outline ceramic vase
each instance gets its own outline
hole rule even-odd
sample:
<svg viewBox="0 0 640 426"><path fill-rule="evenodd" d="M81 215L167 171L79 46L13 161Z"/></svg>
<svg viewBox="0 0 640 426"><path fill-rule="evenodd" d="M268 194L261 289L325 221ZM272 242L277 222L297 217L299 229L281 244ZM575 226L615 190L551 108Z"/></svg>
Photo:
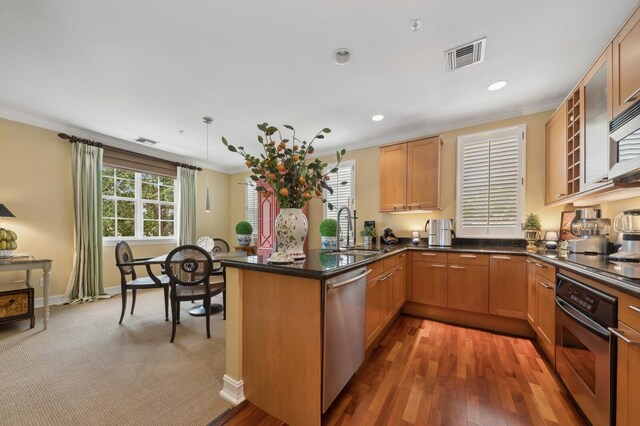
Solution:
<svg viewBox="0 0 640 426"><path fill-rule="evenodd" d="M282 252L294 259L304 259L306 256L303 248L308 231L308 220L300 208L282 208L275 221L275 230L277 241L277 251Z"/></svg>
<svg viewBox="0 0 640 426"><path fill-rule="evenodd" d="M373 237L371 236L363 236L363 247L367 249L369 249L373 247Z"/></svg>
<svg viewBox="0 0 640 426"><path fill-rule="evenodd" d="M321 249L326 250L336 250L337 248L337 237L333 236L321 236Z"/></svg>
<svg viewBox="0 0 640 426"><path fill-rule="evenodd" d="M243 247L249 246L251 244L252 240L252 235L250 234L237 234L237 240L239 245Z"/></svg>

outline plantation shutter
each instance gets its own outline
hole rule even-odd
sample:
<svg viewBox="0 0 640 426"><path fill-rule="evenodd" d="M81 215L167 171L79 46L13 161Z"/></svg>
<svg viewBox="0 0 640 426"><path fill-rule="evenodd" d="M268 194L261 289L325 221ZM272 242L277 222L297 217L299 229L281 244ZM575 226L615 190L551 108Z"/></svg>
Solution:
<svg viewBox="0 0 640 426"><path fill-rule="evenodd" d="M258 191L256 191L253 182L250 178L247 178L245 184L246 197L245 210L245 220L251 224L253 228L252 236L257 237L258 229Z"/></svg>
<svg viewBox="0 0 640 426"><path fill-rule="evenodd" d="M521 237L520 223L523 216L524 202L524 125L518 127L477 135L459 137L458 162L458 220L457 233L461 236Z"/></svg>
<svg viewBox="0 0 640 426"><path fill-rule="evenodd" d="M337 172L330 174L329 186L333 189L333 195L325 190L325 197L327 201L324 206L325 214L325 218L330 219L337 219L339 209L345 206L349 208L353 214L354 200L354 184L355 164L351 162L349 163L340 165ZM347 226L348 226L346 215L347 214L343 213L340 225L342 237L346 237ZM328 206L330 202L334 206L332 211ZM334 166L329 165L327 169L331 170ZM352 229L351 239L353 242L353 231Z"/></svg>

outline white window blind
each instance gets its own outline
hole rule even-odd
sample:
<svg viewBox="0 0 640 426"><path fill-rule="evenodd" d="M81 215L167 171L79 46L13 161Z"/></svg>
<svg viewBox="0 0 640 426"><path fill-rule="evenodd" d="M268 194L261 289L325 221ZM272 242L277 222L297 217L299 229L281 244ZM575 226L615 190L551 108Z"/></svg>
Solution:
<svg viewBox="0 0 640 426"><path fill-rule="evenodd" d="M458 175L457 222L456 231L458 236L501 238L518 238L522 236L521 224L524 213L524 183L525 125L479 134L458 137Z"/></svg>
<svg viewBox="0 0 640 426"><path fill-rule="evenodd" d="M329 184L333 190L333 195L325 190L324 197L328 200L324 205L324 219L337 219L338 211L340 208L345 206L349 208L352 214L355 207L355 161L352 160L340 163L337 173L331 173ZM346 216L343 212L340 225L342 233L346 238L347 225L348 227ZM336 167L335 163L327 166L326 170L330 170ZM333 206L333 210L330 210L328 206L330 202ZM353 240L353 230L350 238Z"/></svg>
<svg viewBox="0 0 640 426"><path fill-rule="evenodd" d="M247 178L245 182L246 201L245 204L245 220L251 224L253 228L252 236L257 237L258 231L258 193L255 189L255 185L251 179Z"/></svg>

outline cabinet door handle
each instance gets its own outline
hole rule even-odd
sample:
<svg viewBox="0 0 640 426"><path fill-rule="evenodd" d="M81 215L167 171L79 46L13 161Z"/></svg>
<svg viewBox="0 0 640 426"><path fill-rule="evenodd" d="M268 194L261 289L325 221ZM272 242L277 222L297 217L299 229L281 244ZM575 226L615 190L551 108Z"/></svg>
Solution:
<svg viewBox="0 0 640 426"><path fill-rule="evenodd" d="M424 253L424 252L420 254L423 256L431 256L435 257L437 255L434 253Z"/></svg>
<svg viewBox="0 0 640 426"><path fill-rule="evenodd" d="M637 96L640 92L640 88L639 88L634 92L626 99L625 99L623 103L626 103L634 101L637 99Z"/></svg>
<svg viewBox="0 0 640 426"><path fill-rule="evenodd" d="M633 305L629 305L629 309L638 313L640 313L640 308Z"/></svg>
<svg viewBox="0 0 640 426"><path fill-rule="evenodd" d="M477 258L477 256L476 255L466 254L460 254L459 257L462 258Z"/></svg>
<svg viewBox="0 0 640 426"><path fill-rule="evenodd" d="M390 275L386 275L386 276L380 278L379 281L382 282L386 280L390 277Z"/></svg>
<svg viewBox="0 0 640 426"><path fill-rule="evenodd" d="M546 284L542 282L540 282L540 286L541 285L546 289L553 289L553 287Z"/></svg>
<svg viewBox="0 0 640 426"><path fill-rule="evenodd" d="M456 269L464 270L467 268L465 267L454 265L450 265L449 268Z"/></svg>
<svg viewBox="0 0 640 426"><path fill-rule="evenodd" d="M561 194L557 194L553 197L556 199L558 199L567 195L564 193L559 193Z"/></svg>
<svg viewBox="0 0 640 426"><path fill-rule="evenodd" d="M396 271L400 271L400 270L404 269L404 266L401 266L397 268Z"/></svg>
<svg viewBox="0 0 640 426"><path fill-rule="evenodd" d="M446 268L446 265L438 264L431 264L430 267L439 268Z"/></svg>
<svg viewBox="0 0 640 426"><path fill-rule="evenodd" d="M508 256L495 255L491 257L494 259L511 260L511 257L509 256Z"/></svg>
<svg viewBox="0 0 640 426"><path fill-rule="evenodd" d="M639 346L640 346L640 341L630 339L624 335L625 331L611 327L607 329L613 334L625 342L630 345Z"/></svg>
<svg viewBox="0 0 640 426"><path fill-rule="evenodd" d="M400 254L399 257L405 257L406 255L406 253L402 253L404 254Z"/></svg>
<svg viewBox="0 0 640 426"><path fill-rule="evenodd" d="M536 266L540 268L546 268L548 267L539 263L535 263Z"/></svg>
<svg viewBox="0 0 640 426"><path fill-rule="evenodd" d="M534 263L534 262L528 259L526 259L526 262L529 263Z"/></svg>

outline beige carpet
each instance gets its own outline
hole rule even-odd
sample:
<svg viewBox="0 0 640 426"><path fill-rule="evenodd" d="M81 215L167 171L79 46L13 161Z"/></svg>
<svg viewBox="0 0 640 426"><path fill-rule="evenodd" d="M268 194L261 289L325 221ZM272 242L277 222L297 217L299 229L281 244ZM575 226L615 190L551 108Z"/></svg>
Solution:
<svg viewBox="0 0 640 426"><path fill-rule="evenodd" d="M225 328L221 313L211 317L212 337L207 340L204 318L189 317L187 310L192 303L182 303L182 324L178 325L175 343L170 344L171 322L165 322L162 290L139 291L135 314L126 313L122 326L118 324L121 302L120 296L82 305L51 307L49 328L45 331L42 324L42 309L37 309L36 327L30 330L28 321L0 325L0 425L205 425L231 406L217 394L222 387L225 362ZM214 301L221 299L221 294Z"/></svg>

